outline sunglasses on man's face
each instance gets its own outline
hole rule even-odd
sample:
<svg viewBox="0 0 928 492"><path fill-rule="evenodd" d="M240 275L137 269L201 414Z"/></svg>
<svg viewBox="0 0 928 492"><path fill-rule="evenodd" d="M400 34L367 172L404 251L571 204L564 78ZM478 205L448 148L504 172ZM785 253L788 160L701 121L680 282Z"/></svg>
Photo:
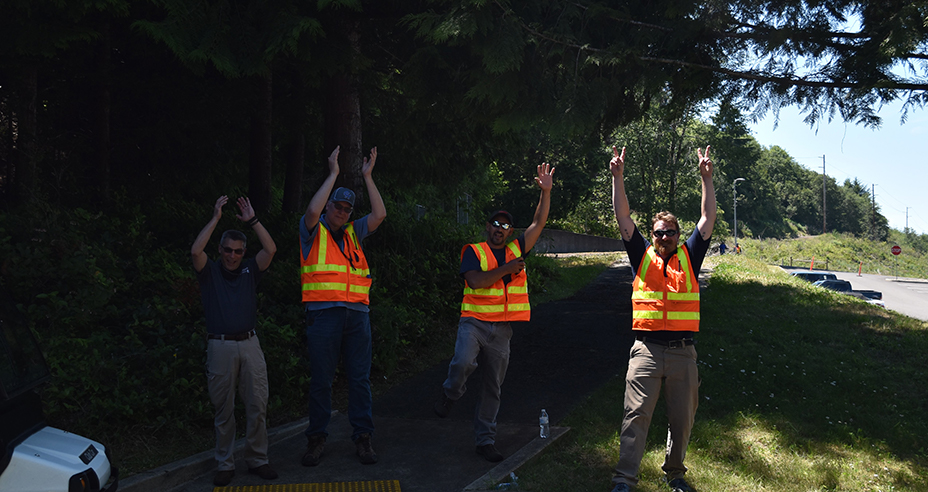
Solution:
<svg viewBox="0 0 928 492"><path fill-rule="evenodd" d="M233 254L241 256L244 253L245 249L241 248L236 248L234 249L229 247L223 246L222 245L222 249L224 253L229 254Z"/></svg>
<svg viewBox="0 0 928 492"><path fill-rule="evenodd" d="M658 238L669 237L674 237L677 233L679 231L673 230L656 230L652 232L653 236Z"/></svg>
<svg viewBox="0 0 928 492"><path fill-rule="evenodd" d="M512 226L511 224L507 223L501 223L497 220L495 220L490 224L496 228L500 228L504 230L509 230Z"/></svg>
<svg viewBox="0 0 928 492"><path fill-rule="evenodd" d="M353 207L349 205L341 205L340 203L336 202L332 202L333 205L336 210L346 212L344 213L351 214L353 210Z"/></svg>

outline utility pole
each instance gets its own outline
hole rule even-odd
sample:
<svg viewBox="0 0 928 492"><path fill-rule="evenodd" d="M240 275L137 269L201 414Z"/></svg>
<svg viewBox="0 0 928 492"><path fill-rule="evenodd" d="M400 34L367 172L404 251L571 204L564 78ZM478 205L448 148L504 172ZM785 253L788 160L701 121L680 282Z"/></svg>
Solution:
<svg viewBox="0 0 928 492"><path fill-rule="evenodd" d="M734 222L734 249L735 253L738 253L738 240L737 217L737 201L736 188L737 184L741 181L745 181L745 178L736 178L733 182L733 200Z"/></svg>
<svg viewBox="0 0 928 492"><path fill-rule="evenodd" d="M827 177L825 169L825 155L822 156L823 162L823 222L823 234L827 232L827 228L826 226L827 222L826 217L827 217L826 194L826 179Z"/></svg>
<svg viewBox="0 0 928 492"><path fill-rule="evenodd" d="M908 225L908 211L910 207L906 207L906 221L905 232L907 233L909 228Z"/></svg>
<svg viewBox="0 0 928 492"><path fill-rule="evenodd" d="M876 235L875 226L876 221L875 200L875 184L872 184L871 191L872 204L871 219L871 239L875 239Z"/></svg>

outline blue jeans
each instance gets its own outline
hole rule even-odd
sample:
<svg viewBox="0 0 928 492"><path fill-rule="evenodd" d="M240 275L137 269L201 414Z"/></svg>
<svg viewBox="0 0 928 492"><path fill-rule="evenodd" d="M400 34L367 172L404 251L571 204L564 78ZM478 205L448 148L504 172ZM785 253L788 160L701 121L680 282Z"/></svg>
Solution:
<svg viewBox="0 0 928 492"><path fill-rule="evenodd" d="M309 425L305 432L306 437L319 434L327 436L327 427L331 418L331 396L332 384L341 355L349 383L348 406L349 421L354 429L352 439L356 440L361 433L373 434L372 407L372 396L370 386L370 375L372 352L372 340L369 313L356 311L341 306L320 310L307 310L306 315L306 333L310 359L311 375L309 398Z"/></svg>

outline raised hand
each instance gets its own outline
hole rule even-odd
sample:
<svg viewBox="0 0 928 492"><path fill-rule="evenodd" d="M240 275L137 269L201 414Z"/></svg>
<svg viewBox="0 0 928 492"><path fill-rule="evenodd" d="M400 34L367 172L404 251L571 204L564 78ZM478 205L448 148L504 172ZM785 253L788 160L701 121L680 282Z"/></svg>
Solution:
<svg viewBox="0 0 928 492"><path fill-rule="evenodd" d="M703 154L701 149L697 147L697 153L699 160L698 166L700 173L703 177L711 177L713 170L713 164L711 160L709 155L711 146L707 146L705 150L705 154Z"/></svg>
<svg viewBox="0 0 928 492"><path fill-rule="evenodd" d="M366 177L370 176L375 164L377 157L377 147L372 147L369 158L365 157L363 161L362 170L362 176Z"/></svg>
<svg viewBox="0 0 928 492"><path fill-rule="evenodd" d="M241 197L237 200L237 204L241 212L242 213L235 215L240 221L247 222L255 216L255 213L250 201L247 197Z"/></svg>
<svg viewBox="0 0 928 492"><path fill-rule="evenodd" d="M614 155L609 164L610 170L613 176L615 177L623 175L624 171L625 159L626 148L623 146L622 150L620 155L616 146L612 147Z"/></svg>
<svg viewBox="0 0 928 492"><path fill-rule="evenodd" d="M337 146L333 151L328 158L328 163L330 174L338 175L340 170L338 162L338 157L340 150L340 146Z"/></svg>
<svg viewBox="0 0 928 492"><path fill-rule="evenodd" d="M222 209L224 205L228 202L228 197L224 195L219 197L215 203L213 213L214 218L220 218L222 214Z"/></svg>
<svg viewBox="0 0 928 492"><path fill-rule="evenodd" d="M539 188L545 191L551 191L553 184L553 175L555 168L545 163L541 165L537 166L537 175L534 179Z"/></svg>

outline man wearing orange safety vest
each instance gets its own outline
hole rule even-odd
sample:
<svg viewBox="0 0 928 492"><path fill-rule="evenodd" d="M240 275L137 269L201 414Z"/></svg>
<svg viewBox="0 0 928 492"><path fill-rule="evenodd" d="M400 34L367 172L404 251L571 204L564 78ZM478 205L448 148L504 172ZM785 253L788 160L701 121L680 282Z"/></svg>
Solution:
<svg viewBox="0 0 928 492"><path fill-rule="evenodd" d="M684 479L687 469L683 464L698 402L699 381L693 337L699 330L700 300L697 276L709 247L717 210L712 176L713 166L707 145L704 154L697 148L698 166L702 184L701 216L694 231L684 244L679 244L680 230L677 218L668 212L660 212L653 217L650 234L654 242L653 246L640 234L632 217L624 183L625 148L620 152L613 146L614 156L609 165L613 178L613 205L630 263L635 272L632 290L632 329L636 339L630 351L625 394L625 410L620 439L620 457L615 469L613 492L627 492L638 483L638 469L644 453L649 426L663 383L669 424L667 450L662 468L672 492L688 492L693 490Z"/></svg>
<svg viewBox="0 0 928 492"><path fill-rule="evenodd" d="M527 278L524 257L534 246L544 228L549 210L554 168L546 163L537 167L536 183L542 191L532 222L520 237L512 241L507 241L514 231L514 222L511 213L501 210L490 214L486 225L487 241L466 246L462 249L460 274L465 280L464 294L454 353L440 399L434 406L435 413L443 418L448 416L454 403L463 396L467 379L478 365L478 358L483 367L483 386L478 398L474 421L476 452L490 462L502 461L503 457L495 446L497 415L500 404L500 390L508 367L512 330L510 322L530 320Z"/></svg>
<svg viewBox="0 0 928 492"><path fill-rule="evenodd" d="M376 230L386 217L385 206L371 176L377 157L376 147L371 150L370 157L363 160L362 173L372 211L362 218L349 222L355 203L355 194L351 189L341 187L332 192L339 172L338 146L328 158L329 174L310 202L300 223L302 300L306 311L306 333L310 359L311 377L309 395L309 424L305 432L308 441L307 448L301 459L302 466L317 466L322 458L331 414L332 382L341 356L348 380L348 419L353 428L352 438L358 458L363 465L376 463L378 458L372 447L371 440L374 430L372 418L372 397L370 385L372 342L369 315L369 294L372 278L362 246L363 239Z"/></svg>

